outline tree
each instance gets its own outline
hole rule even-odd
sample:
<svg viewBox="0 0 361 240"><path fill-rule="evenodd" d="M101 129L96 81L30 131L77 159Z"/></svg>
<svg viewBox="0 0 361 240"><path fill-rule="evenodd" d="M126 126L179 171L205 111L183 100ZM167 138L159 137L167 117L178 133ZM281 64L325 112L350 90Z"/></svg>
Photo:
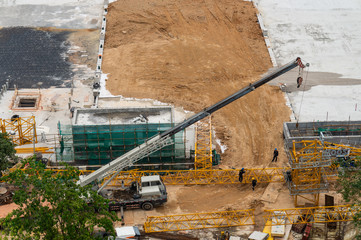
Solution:
<svg viewBox="0 0 361 240"><path fill-rule="evenodd" d="M359 158L353 162L342 162L342 166L339 170L339 175L338 184L339 188L338 190L342 195L345 201L353 205L361 206L361 170L360 172L361 163L360 165L361 158ZM354 223L359 233L356 237L359 240L361 240L361 211L354 215Z"/></svg>
<svg viewBox="0 0 361 240"><path fill-rule="evenodd" d="M23 170L16 170L3 177L3 180L15 185L20 189L14 193L13 200L19 207L2 220L2 225L6 234L12 236L12 239L42 239L46 240L85 239L95 239L93 235L95 227L103 228L105 231L110 232L114 235L113 221L118 220L115 214L108 212L108 201L95 192L91 190L91 186L80 187L76 182L79 177L79 171L73 167L67 166L65 171L61 174L56 174L49 170L46 170L42 163L34 161L34 157L23 162L29 166Z"/></svg>
<svg viewBox="0 0 361 240"><path fill-rule="evenodd" d="M14 146L10 139L8 137L6 133L0 133L0 171L2 171L6 169L12 165L10 161L14 159L15 159L15 155L16 151L14 148Z"/></svg>

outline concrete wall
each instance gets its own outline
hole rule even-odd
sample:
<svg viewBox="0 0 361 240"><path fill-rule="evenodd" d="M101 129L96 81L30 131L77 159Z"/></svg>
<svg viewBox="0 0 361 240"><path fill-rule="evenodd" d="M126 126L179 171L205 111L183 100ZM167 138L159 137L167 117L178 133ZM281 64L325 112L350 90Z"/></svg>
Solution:
<svg viewBox="0 0 361 240"><path fill-rule="evenodd" d="M295 141L310 140L319 139L320 135L319 128L324 129L335 129L332 131L322 131L324 141L354 146L361 146L361 121L330 121L326 122L301 122L297 123L291 122L285 122L283 126L283 130L285 141L285 146L292 149L292 142Z"/></svg>

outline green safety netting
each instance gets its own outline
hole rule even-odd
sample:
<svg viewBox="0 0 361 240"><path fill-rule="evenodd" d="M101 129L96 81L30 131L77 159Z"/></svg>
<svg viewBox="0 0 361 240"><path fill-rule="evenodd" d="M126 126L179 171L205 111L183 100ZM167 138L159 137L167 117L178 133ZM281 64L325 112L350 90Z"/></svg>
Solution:
<svg viewBox="0 0 361 240"><path fill-rule="evenodd" d="M360 131L361 129L353 129L337 128L318 128L318 132L325 132L329 131L330 132L345 131Z"/></svg>
<svg viewBox="0 0 361 240"><path fill-rule="evenodd" d="M61 125L59 122L58 126L60 135L60 144L56 148L56 156L58 161L62 161L69 162L74 161L78 164L91 165L103 165L118 157L137 146L145 142L145 140L172 127L174 125L165 123L161 124L137 124L131 125L127 124L119 125L86 125L82 126L76 125ZM184 162L186 156L184 139L182 131L173 136L174 144L167 146L137 162L137 164L151 164L174 163L180 163Z"/></svg>

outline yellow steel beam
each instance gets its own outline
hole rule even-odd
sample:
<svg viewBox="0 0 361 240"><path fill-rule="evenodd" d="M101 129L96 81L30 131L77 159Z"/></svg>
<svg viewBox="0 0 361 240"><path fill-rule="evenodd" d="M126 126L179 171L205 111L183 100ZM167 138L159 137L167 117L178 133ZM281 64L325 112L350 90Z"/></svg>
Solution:
<svg viewBox="0 0 361 240"><path fill-rule="evenodd" d="M304 208L276 209L270 210L265 210L264 219L266 223L274 225L281 225L299 223L310 223L308 222L317 223L335 222L348 221L352 221L356 213L360 212L360 207L348 205L341 205L339 206L318 207Z"/></svg>
<svg viewBox="0 0 361 240"><path fill-rule="evenodd" d="M302 158L302 164L311 166L315 163L322 165L331 164L331 161L335 160L337 155L340 156L347 155L344 150L349 150L349 156L361 156L361 148L358 148L345 145L328 142L322 142L316 139L314 140L305 140L297 142L295 140L293 143L293 147L291 151L291 154L295 164L300 163ZM330 157L327 160L323 155L326 151Z"/></svg>
<svg viewBox="0 0 361 240"><path fill-rule="evenodd" d="M108 186L119 186L123 184L128 185L134 181L139 181L142 176L160 175L166 185L194 185L217 184L235 184L239 183L238 176L239 169L228 169L224 170L216 169L211 170L164 170L154 171L150 170L142 171L133 170L129 171L121 171L117 177ZM255 177L259 183L276 182L285 182L283 172L292 169L288 168L255 168L253 169L247 169L242 183L251 183L253 177ZM337 179L337 170L331 169L328 173L327 179L333 180ZM81 170L81 174L84 175L90 174L94 170ZM60 172L65 170L59 169L51 169L55 172Z"/></svg>
<svg viewBox="0 0 361 240"><path fill-rule="evenodd" d="M142 176L160 175L164 183L168 185L195 185L218 184L235 184L239 183L238 178L239 169L230 169L224 170L214 169L212 170L164 170L154 171L150 170L142 171L133 170L129 171L121 171L108 186L113 186L130 185L134 181L139 181ZM282 173L285 168L256 168L252 169L246 169L242 183L251 183L253 177L256 178L259 183L276 182L284 182L284 177ZM79 174L84 175L91 174L94 170L81 170ZM65 169L59 169L49 168L49 170L60 174ZM106 181L108 177L103 180Z"/></svg>
<svg viewBox="0 0 361 240"><path fill-rule="evenodd" d="M12 132L15 134L13 135L9 135L12 141L15 145L22 145L32 143L35 141L35 143L37 142L36 129L35 116L30 116L32 117L25 117L19 118L14 121L10 119L0 119L0 123L1 127L0 128L3 133L7 132L8 133Z"/></svg>
<svg viewBox="0 0 361 240"><path fill-rule="evenodd" d="M53 148L45 147L36 147L35 150L35 152L39 152L48 154L50 153L54 153L54 151L50 149L54 149ZM35 148L15 148L16 152L16 153L20 154L33 153L34 149Z"/></svg>
<svg viewBox="0 0 361 240"><path fill-rule="evenodd" d="M143 176L160 175L165 184L172 185L194 185L217 184L234 184L239 183L238 178L239 169L230 169L224 170L215 169L211 170L180 170L140 171L123 171L107 186L121 186L123 181L124 185L129 185L133 181L138 181ZM284 168L255 168L253 169L245 169L246 173L244 174L243 183L251 183L253 177L257 179L258 183L277 182L284 182L283 172Z"/></svg>
<svg viewBox="0 0 361 240"><path fill-rule="evenodd" d="M54 172L54 174L60 174L65 171L67 170L64 169L47 169L45 170ZM82 175L87 175L93 172L93 170L79 170L81 176ZM11 172L17 170L21 164L22 163L19 163L13 166L13 167L8 170ZM26 169L26 167L19 170L25 171Z"/></svg>
<svg viewBox="0 0 361 240"><path fill-rule="evenodd" d="M320 194L318 193L314 194L310 194L296 195L294 197L294 206L296 207L300 207L302 206L299 202L300 199L306 200L309 203L313 204L314 206L318 206L319 204L319 198Z"/></svg>
<svg viewBox="0 0 361 240"><path fill-rule="evenodd" d="M194 162L196 171L197 170L204 169L211 169L212 167L212 133L211 116L208 117L202 121L198 122L196 126L195 143L195 162Z"/></svg>
<svg viewBox="0 0 361 240"><path fill-rule="evenodd" d="M324 142L324 145L325 149L334 150L336 151L336 154L338 154L337 150L344 149L350 149L350 153L349 156L361 156L361 148L358 148L345 145L341 144L337 144L329 142Z"/></svg>
<svg viewBox="0 0 361 240"><path fill-rule="evenodd" d="M255 225L254 209L250 209L248 210L240 210L216 212L183 214L178 215L156 216L151 216L147 218L144 224L144 229L146 233L155 232L177 231L197 229L212 228L216 228L238 226ZM355 214L361 211L360 207L357 207L349 205L340 205L342 206L322 207L296 208L265 210L263 216L266 226L279 225L284 225L298 223L324 223L331 222L352 221Z"/></svg>
<svg viewBox="0 0 361 240"><path fill-rule="evenodd" d="M144 229L146 233L154 232L158 232L175 231L197 229L212 228L229 227L236 226L253 225L255 224L254 209L250 209L248 210L224 211L220 212L199 213L189 214L176 215L160 216L155 216L147 217L146 221L144 224Z"/></svg>

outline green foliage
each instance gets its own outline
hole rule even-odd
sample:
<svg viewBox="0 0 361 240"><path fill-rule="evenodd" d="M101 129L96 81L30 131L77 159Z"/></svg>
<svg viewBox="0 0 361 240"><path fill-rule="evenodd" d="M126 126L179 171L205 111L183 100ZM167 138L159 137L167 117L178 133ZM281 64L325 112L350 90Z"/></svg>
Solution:
<svg viewBox="0 0 361 240"><path fill-rule="evenodd" d="M91 239L95 239L92 235L96 226L102 228L106 231L115 234L113 224L117 219L116 214L108 212L108 201L95 192L91 190L91 186L81 187L75 183L78 179L79 173L77 169L68 166L62 174L55 174L51 171L47 170L41 163L35 162L33 158L25 160L28 162L28 168L24 170L17 170L4 177L4 180L19 187L19 190L14 193L13 200L19 207L2 220L4 232L13 237L10 239L29 239L60 240L71 239L76 240Z"/></svg>
<svg viewBox="0 0 361 240"><path fill-rule="evenodd" d="M7 134L3 133L0 133L0 171L4 170L11 166L12 165L10 161L8 160L12 160L15 159L15 155L16 151L15 151L13 143L8 139Z"/></svg>
<svg viewBox="0 0 361 240"><path fill-rule="evenodd" d="M361 173L360 169L361 165L361 158L358 158L354 165L355 166L343 167L339 168L339 175L338 184L339 188L338 190L342 195L345 201L353 205L361 206ZM354 216L354 225L358 228L360 233L355 237L359 240L361 240L361 211Z"/></svg>

